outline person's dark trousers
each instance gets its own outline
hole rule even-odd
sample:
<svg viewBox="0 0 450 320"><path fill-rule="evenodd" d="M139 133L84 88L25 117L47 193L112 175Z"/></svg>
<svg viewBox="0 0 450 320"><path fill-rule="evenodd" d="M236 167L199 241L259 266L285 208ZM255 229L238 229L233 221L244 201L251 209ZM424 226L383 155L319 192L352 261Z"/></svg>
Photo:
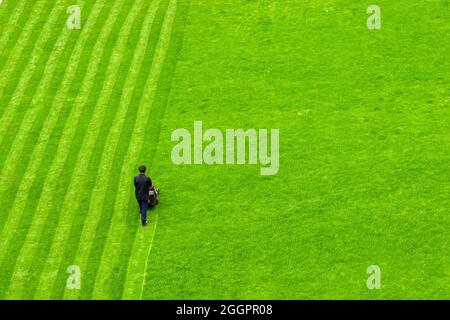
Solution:
<svg viewBox="0 0 450 320"><path fill-rule="evenodd" d="M147 222L147 216L148 202L146 201L139 201L140 210L141 220L143 225L145 225Z"/></svg>

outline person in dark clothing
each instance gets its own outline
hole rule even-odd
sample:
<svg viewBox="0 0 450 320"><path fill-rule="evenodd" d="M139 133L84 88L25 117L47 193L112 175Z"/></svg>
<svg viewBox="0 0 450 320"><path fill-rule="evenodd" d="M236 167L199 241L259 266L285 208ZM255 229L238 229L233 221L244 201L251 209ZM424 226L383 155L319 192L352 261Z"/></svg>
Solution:
<svg viewBox="0 0 450 320"><path fill-rule="evenodd" d="M146 170L146 166L140 166L138 170L140 174L134 178L135 194L137 200L139 205L142 224L143 226L147 226L147 214L149 195L149 190L152 186L152 182L150 178L145 175Z"/></svg>

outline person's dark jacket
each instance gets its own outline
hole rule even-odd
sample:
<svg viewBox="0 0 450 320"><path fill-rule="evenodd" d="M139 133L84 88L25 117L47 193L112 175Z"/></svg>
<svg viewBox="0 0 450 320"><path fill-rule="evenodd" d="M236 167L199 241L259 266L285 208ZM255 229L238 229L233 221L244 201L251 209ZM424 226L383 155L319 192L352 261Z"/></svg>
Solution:
<svg viewBox="0 0 450 320"><path fill-rule="evenodd" d="M139 175L134 178L134 182L136 199L139 201L148 201L149 197L149 189L152 185L152 181L151 180L148 176L143 175Z"/></svg>

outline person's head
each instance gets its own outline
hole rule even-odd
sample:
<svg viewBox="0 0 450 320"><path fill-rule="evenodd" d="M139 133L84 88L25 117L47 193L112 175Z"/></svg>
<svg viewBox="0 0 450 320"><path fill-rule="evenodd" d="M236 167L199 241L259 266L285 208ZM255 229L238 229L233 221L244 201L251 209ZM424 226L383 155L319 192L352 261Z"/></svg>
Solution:
<svg viewBox="0 0 450 320"><path fill-rule="evenodd" d="M140 173L141 174L145 174L146 170L146 166L142 165L141 166L140 165L138 169Z"/></svg>

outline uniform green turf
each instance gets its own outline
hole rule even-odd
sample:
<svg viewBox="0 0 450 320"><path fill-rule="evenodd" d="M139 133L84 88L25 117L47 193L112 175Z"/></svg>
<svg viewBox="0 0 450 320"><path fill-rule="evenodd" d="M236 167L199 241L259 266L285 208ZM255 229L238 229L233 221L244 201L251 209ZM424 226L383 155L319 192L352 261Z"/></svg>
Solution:
<svg viewBox="0 0 450 320"><path fill-rule="evenodd" d="M377 1L382 11L382 30L368 30L366 9L372 2L328 0L295 1L165 0L71 1L67 0L2 1L0 15L0 299L169 299L173 298L244 299L360 299L450 298L449 216L449 71L450 1ZM258 165L176 166L171 162L171 133L178 128L193 130L193 121L202 120L205 128L280 128L280 172L274 176L260 176ZM140 163L146 163L156 184L162 189L161 205L150 213L150 226L141 229L131 181ZM66 29L67 7L76 3L82 8L82 30ZM366 283L368 265L381 266L382 290L368 290ZM81 266L81 290L66 288L67 266Z"/></svg>

